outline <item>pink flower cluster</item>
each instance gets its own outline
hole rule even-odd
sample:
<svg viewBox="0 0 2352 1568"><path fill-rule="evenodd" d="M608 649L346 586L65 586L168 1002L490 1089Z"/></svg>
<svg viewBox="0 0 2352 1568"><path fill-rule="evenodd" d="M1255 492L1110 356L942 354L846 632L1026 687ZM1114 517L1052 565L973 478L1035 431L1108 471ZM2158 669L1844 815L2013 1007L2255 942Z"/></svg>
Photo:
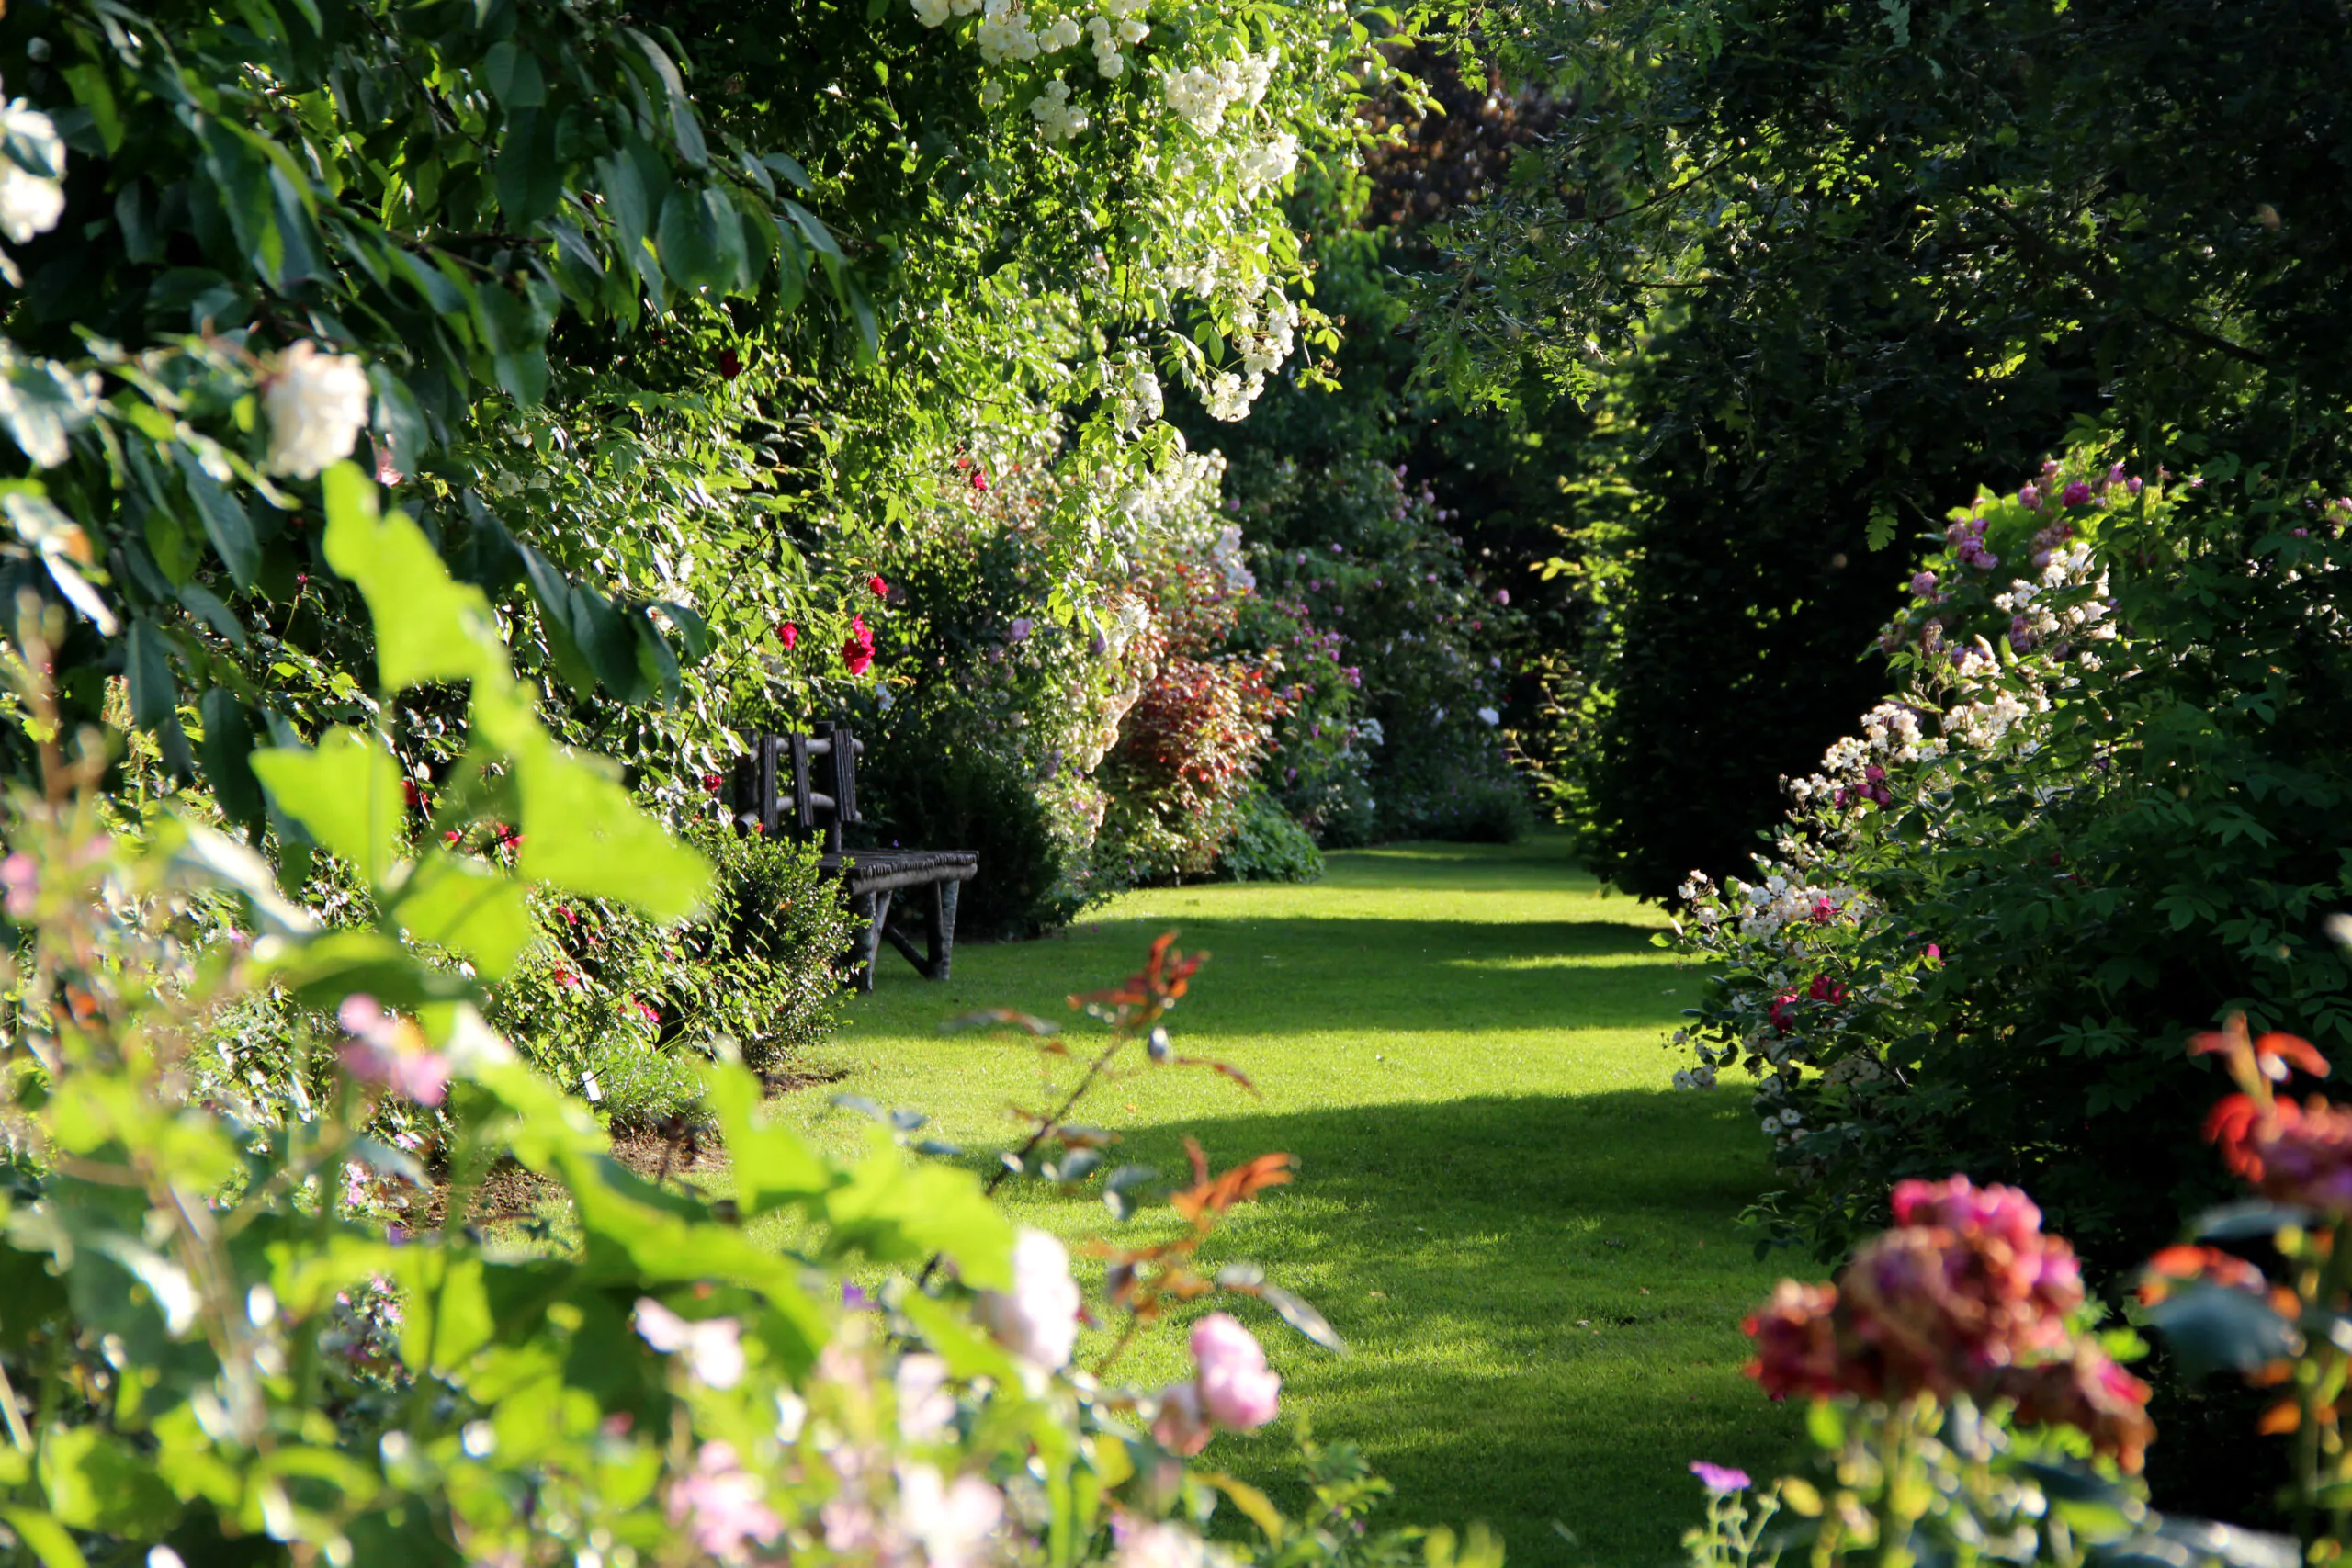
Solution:
<svg viewBox="0 0 2352 1568"><path fill-rule="evenodd" d="M1988 572L1999 566L1999 558L1984 549L1986 520L1981 514L1952 525L1946 531L1947 543L1960 564ZM2033 493L2033 487L2028 485L2026 494ZM2038 505L2038 499L2026 504Z"/></svg>
<svg viewBox="0 0 2352 1568"><path fill-rule="evenodd" d="M2021 1422L2074 1425L2128 1469L2136 1470L2153 1430L2144 1410L2148 1391L2089 1339L2076 1337L2066 1320L2085 1300L2077 1258L2066 1242L2041 1233L2040 1211L2021 1191L2005 1186L1977 1187L1958 1175L1941 1182L1905 1181L1893 1193L1896 1226L1867 1242L1833 1285L1781 1281L1769 1303L1743 1325L1758 1348L1748 1371L1775 1399L1796 1393L1894 1401L1920 1393L2014 1402Z"/></svg>
<svg viewBox="0 0 2352 1568"><path fill-rule="evenodd" d="M1272 1421L1279 1410L1280 1376L1268 1368L1261 1347L1248 1328L1227 1314L1216 1313L1204 1317L1194 1327L1190 1340L1198 1369L1195 1379L1163 1391L1154 1435L1163 1447L1185 1454L1199 1453L1217 1430L1251 1431Z"/></svg>
<svg viewBox="0 0 2352 1568"><path fill-rule="evenodd" d="M357 1080L383 1086L426 1107L440 1105L452 1073L447 1057L431 1050L416 1024L386 1012L370 996L356 994L346 998L339 1010L339 1021L354 1038L342 1047L339 1057L345 1068Z"/></svg>

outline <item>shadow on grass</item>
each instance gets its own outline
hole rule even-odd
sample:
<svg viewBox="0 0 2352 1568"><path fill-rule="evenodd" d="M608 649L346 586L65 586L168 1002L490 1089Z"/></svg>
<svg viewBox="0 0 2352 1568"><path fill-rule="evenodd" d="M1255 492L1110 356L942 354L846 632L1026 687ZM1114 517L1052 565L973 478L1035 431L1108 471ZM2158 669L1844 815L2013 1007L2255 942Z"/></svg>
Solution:
<svg viewBox="0 0 2352 1568"><path fill-rule="evenodd" d="M1154 936L1174 929L1183 949L1206 949L1212 956L1172 1023L1188 1032L1227 1026L1254 1035L1340 1029L1355 1032L1643 1027L1670 1022L1678 1004L1661 997L1668 985L1695 997L1696 982L1676 982L1670 957L1652 944L1652 928L1602 921L1481 921L1241 917L1224 919L1204 913L1102 921L1096 931L1052 947L960 949L956 981L944 987L922 980L902 965L886 965L877 981L872 1017L885 1028L926 1027L973 1006L1014 1006L1052 1017L1067 1016L1066 994L1105 986L1136 967Z"/></svg>
<svg viewBox="0 0 2352 1568"><path fill-rule="evenodd" d="M1740 1097L1622 1090L1581 1096L1498 1097L1197 1121L1133 1134L1114 1156L1181 1174L1184 1134L1197 1137L1218 1169L1276 1148L1297 1158L1298 1182L1236 1213L1205 1258L1212 1264L1247 1257L1317 1304L1356 1351L1344 1359L1312 1349L1254 1306L1238 1309L1267 1339L1295 1409L1312 1409L1320 1438L1357 1443L1397 1491L1387 1522L1487 1522L1503 1535L1513 1564L1668 1563L1702 1506L1687 1465L1693 1457L1773 1472L1794 1454L1795 1416L1767 1402L1739 1372L1747 1349L1737 1323L1770 1284L1735 1218L1770 1179ZM1304 1504L1288 1434L1222 1438L1212 1459L1295 1507ZM1573 1550L1553 1521L1578 1537Z"/></svg>

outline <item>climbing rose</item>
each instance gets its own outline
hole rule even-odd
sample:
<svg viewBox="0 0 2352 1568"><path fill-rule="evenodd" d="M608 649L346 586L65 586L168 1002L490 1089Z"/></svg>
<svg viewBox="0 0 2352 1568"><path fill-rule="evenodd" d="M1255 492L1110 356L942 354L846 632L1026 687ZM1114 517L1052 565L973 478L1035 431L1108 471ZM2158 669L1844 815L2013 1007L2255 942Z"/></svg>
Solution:
<svg viewBox="0 0 2352 1568"><path fill-rule="evenodd" d="M362 362L356 356L323 353L314 342L298 342L281 355L266 383L265 403L271 427L268 464L275 470L307 479L350 454L368 418L369 390Z"/></svg>
<svg viewBox="0 0 2352 1568"><path fill-rule="evenodd" d="M784 649L789 651L796 646L799 633L798 627L795 624L787 622L778 624L775 628L775 634Z"/></svg>
<svg viewBox="0 0 2352 1568"><path fill-rule="evenodd" d="M1193 1328L1190 1342L1199 1367L1198 1382L1202 1408L1215 1426L1232 1430L1250 1431L1272 1420L1278 1410L1281 1378L1267 1368L1262 1348L1248 1328L1227 1314L1216 1313L1203 1318Z"/></svg>
<svg viewBox="0 0 2352 1568"><path fill-rule="evenodd" d="M1124 1514L1115 1518L1114 1528L1118 1543L1117 1568L1215 1568L1222 1560L1196 1535L1180 1526L1166 1522L1133 1523Z"/></svg>
<svg viewBox="0 0 2352 1568"><path fill-rule="evenodd" d="M1030 1364L1050 1371L1067 1365L1074 1348L1081 1303L1080 1289L1070 1276L1068 1253L1061 1242L1042 1231L1023 1229L1014 1246L1012 1289L1008 1292L982 1292L976 1314L1004 1346Z"/></svg>
<svg viewBox="0 0 2352 1568"><path fill-rule="evenodd" d="M1842 1367L1832 1318L1838 1300L1837 1286L1781 1280L1767 1305L1746 1319L1742 1328L1755 1343L1757 1354L1746 1371L1776 1401L1794 1393L1821 1399L1849 1391L1847 1374Z"/></svg>
<svg viewBox="0 0 2352 1568"><path fill-rule="evenodd" d="M860 615L852 616L852 636L842 644L842 656L849 673L854 676L862 675L872 664L875 654L875 644L872 633Z"/></svg>
<svg viewBox="0 0 2352 1568"><path fill-rule="evenodd" d="M866 583L870 592L876 597L887 597L890 587L884 578L877 574L869 577Z"/></svg>
<svg viewBox="0 0 2352 1568"><path fill-rule="evenodd" d="M2089 484L2077 480L2067 485L2060 497L2062 506L2070 507L2086 504L2092 500L2095 492Z"/></svg>

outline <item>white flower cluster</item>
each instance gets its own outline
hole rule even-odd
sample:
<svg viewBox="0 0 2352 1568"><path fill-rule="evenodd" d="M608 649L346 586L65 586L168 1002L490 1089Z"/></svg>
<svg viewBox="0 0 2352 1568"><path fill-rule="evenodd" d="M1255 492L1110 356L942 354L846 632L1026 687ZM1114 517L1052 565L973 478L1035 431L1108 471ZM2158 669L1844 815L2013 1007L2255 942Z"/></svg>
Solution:
<svg viewBox="0 0 2352 1568"><path fill-rule="evenodd" d="M1214 66L1197 66L1167 74L1164 84L1165 99L1177 115L1205 135L1215 135L1222 127L1227 111L1238 103L1254 106L1262 101L1279 58L1279 50L1270 50L1263 54L1217 61Z"/></svg>
<svg viewBox="0 0 2352 1568"><path fill-rule="evenodd" d="M912 7L919 22L924 27L934 28L944 25L951 16L967 15L980 8L981 0L912 0Z"/></svg>
<svg viewBox="0 0 2352 1568"><path fill-rule="evenodd" d="M1011 0L987 0L975 40L985 62L992 65L1035 59L1044 48L1044 41L1031 25L1027 12Z"/></svg>
<svg viewBox="0 0 2352 1568"><path fill-rule="evenodd" d="M1159 420L1165 409L1162 387L1148 360L1137 355L1127 359L1119 368L1116 379L1111 383L1117 389L1113 395L1113 423L1125 434L1133 434L1147 423Z"/></svg>
<svg viewBox="0 0 2352 1568"><path fill-rule="evenodd" d="M1142 9L1145 0L1108 0L1103 13L1089 18L1087 26L1100 76L1109 81L1124 74L1127 63L1119 45L1138 45L1148 36L1149 28L1133 14Z"/></svg>
<svg viewBox="0 0 2352 1568"><path fill-rule="evenodd" d="M268 463L273 469L304 479L312 478L329 465L349 455L368 415L369 388L362 362L356 356L327 354L308 340L297 343L281 355L267 379L264 400L271 427Z"/></svg>
<svg viewBox="0 0 2352 1568"><path fill-rule="evenodd" d="M1256 196L1261 190L1283 181L1298 167L1298 151L1295 138L1284 131L1265 141L1243 147L1236 157L1237 176L1244 198Z"/></svg>
<svg viewBox="0 0 2352 1568"><path fill-rule="evenodd" d="M1727 879L1725 902L1738 911L1738 932L1744 942L1763 942L1778 938L1787 928L1801 922L1855 919L1867 908L1867 901L1855 889L1815 886L1774 869L1762 884L1750 884L1736 878Z"/></svg>
<svg viewBox="0 0 2352 1568"><path fill-rule="evenodd" d="M1082 107L1072 107L1069 102L1069 87L1057 74L1027 107L1047 141L1057 143L1067 142L1087 129L1091 121Z"/></svg>
<svg viewBox="0 0 2352 1568"><path fill-rule="evenodd" d="M62 213L64 199L61 181L66 166L66 149L50 117L17 98L0 109L0 136L10 149L0 160L0 231L14 243L21 244L55 227Z"/></svg>
<svg viewBox="0 0 2352 1568"><path fill-rule="evenodd" d="M1996 692L1990 700L1958 705L1944 716L1944 733L1951 741L1979 752L1988 752L1999 746L2012 729L2034 711L2009 690ZM2047 707L2045 699L2039 705Z"/></svg>
<svg viewBox="0 0 2352 1568"><path fill-rule="evenodd" d="M1255 589L1256 580L1244 562L1241 529L1234 524L1223 527L1209 552L1209 560L1228 593L1244 593Z"/></svg>

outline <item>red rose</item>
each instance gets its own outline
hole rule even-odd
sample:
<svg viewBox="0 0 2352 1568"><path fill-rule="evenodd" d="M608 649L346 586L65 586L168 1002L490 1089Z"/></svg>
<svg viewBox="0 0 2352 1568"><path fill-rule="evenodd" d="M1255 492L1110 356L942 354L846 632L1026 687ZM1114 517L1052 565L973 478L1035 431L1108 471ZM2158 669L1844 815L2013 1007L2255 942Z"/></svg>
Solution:
<svg viewBox="0 0 2352 1568"><path fill-rule="evenodd" d="M868 577L867 585L870 592L876 597L887 597L889 591L889 585L884 578L877 574Z"/></svg>
<svg viewBox="0 0 2352 1568"><path fill-rule="evenodd" d="M721 351L718 362L718 369L723 378L732 379L741 372L742 365L740 356L731 349Z"/></svg>
<svg viewBox="0 0 2352 1568"><path fill-rule="evenodd" d="M842 653L844 664L852 676L862 675L871 666L875 653L875 644L872 633L864 622L862 615L853 615L851 637L842 644Z"/></svg>
<svg viewBox="0 0 2352 1568"><path fill-rule="evenodd" d="M788 622L778 624L775 629L777 638L785 650L789 651L795 647L799 634L797 625Z"/></svg>

